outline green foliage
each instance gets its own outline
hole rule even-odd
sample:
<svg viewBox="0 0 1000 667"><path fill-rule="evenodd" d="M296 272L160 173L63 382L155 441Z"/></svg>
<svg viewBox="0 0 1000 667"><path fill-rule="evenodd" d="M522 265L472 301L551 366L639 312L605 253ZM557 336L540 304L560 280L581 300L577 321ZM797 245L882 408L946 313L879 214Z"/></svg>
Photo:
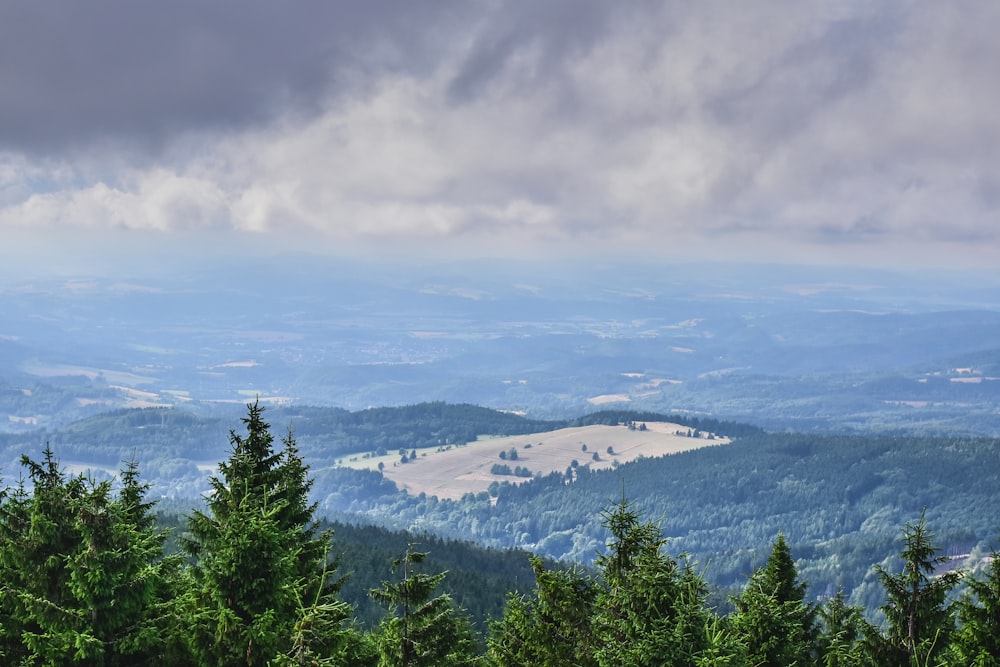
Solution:
<svg viewBox="0 0 1000 667"><path fill-rule="evenodd" d="M597 558L598 572L554 568L535 557L483 552L466 545L425 538L450 558L447 592L443 565L412 549L412 537L370 527L343 527L355 545L336 550L361 582L407 539L404 556L393 565L401 575L369 593L389 611L381 620L361 622L359 610L340 598L352 583L337 577L341 562L330 558L332 531L316 522L311 477L291 431L278 450L256 403L244 420L246 434L230 433L230 454L220 465L205 507L191 514L183 540L189 561L165 555L165 539L134 460L125 465L116 481L64 474L49 447L40 462L24 457L27 479L0 491L0 662L27 665L415 665L595 665L901 667L997 665L1000 630L1000 560L995 553L980 576L968 578L965 596L957 603L950 601L961 574L947 570L922 513L919 522L906 525L899 572L883 564L874 570L885 591L883 629L870 625L840 591L819 607L811 604L784 532L776 534L768 559L732 598L733 611L723 617L709 604L709 588L686 555L672 556L661 526L644 521L639 505L622 500L599 515L605 548ZM562 506L501 526L488 493L456 502L422 496L408 501L426 516L445 511L456 521L474 520L484 531L506 529L530 536L550 529ZM756 452L760 465L819 457L825 439L783 438L781 448ZM577 507L602 488L599 475L580 465L570 482L560 474L526 486L571 488ZM485 657L464 608L468 599L477 605L477 619L493 615ZM587 544L588 528L582 523L547 534L546 541ZM497 484L496 506L510 506L538 491ZM345 478L392 499L378 473ZM779 502L798 492L794 479L786 476L775 490ZM534 587L502 594L516 578L534 580ZM874 457L914 456L889 448L865 452ZM744 502L754 491L726 487L723 491ZM959 469L936 461L944 480ZM984 444L955 442L955 453ZM529 562L519 571L506 561L520 558ZM867 491L840 491L858 501ZM488 597L499 601L487 612Z"/></svg>
<svg viewBox="0 0 1000 667"><path fill-rule="evenodd" d="M887 595L886 603L881 607L888 624L885 634L875 645L878 658L887 667L907 667L915 661L918 665L930 664L947 651L954 631L954 620L947 597L960 580L961 574L955 571L937 572L937 568L948 560L933 543L933 535L926 526L925 517L924 512L917 523L908 523L904 529L905 547L901 553L903 571L893 574L880 565L876 565L876 570Z"/></svg>
<svg viewBox="0 0 1000 667"><path fill-rule="evenodd" d="M991 554L984 577L966 577L967 593L959 603L957 613L960 629L955 637L954 652L957 664L974 665L978 667L1000 667L1000 554L994 549Z"/></svg>
<svg viewBox="0 0 1000 667"><path fill-rule="evenodd" d="M816 610L804 601L806 585L800 581L790 550L783 535L779 534L774 543L766 565L753 574L741 594L733 599L737 611L731 620L732 627L746 646L751 663L763 667L786 667L793 664L801 666L813 664L817 634L815 623Z"/></svg>
<svg viewBox="0 0 1000 667"><path fill-rule="evenodd" d="M150 504L145 501L146 486L139 483L137 466L131 461L122 472L122 489L114 496L109 482L96 483L82 476L65 477L49 447L40 463L23 456L32 487L30 495L22 484L4 497L0 521L0 573L3 583L0 593L0 609L4 613L2 653L10 663L116 665L152 661L166 642L158 620L168 582L177 561L163 558L164 535L155 528Z"/></svg>
<svg viewBox="0 0 1000 667"><path fill-rule="evenodd" d="M335 603L336 582L330 575L327 558L331 534L317 530L307 495L311 483L291 433L284 440L284 449L277 453L261 408L255 402L243 420L247 435L230 432L230 457L219 465L220 477L213 477L207 512L195 511L189 519L189 535L184 545L194 561L191 567L193 586L190 599L182 603L190 621L186 634L188 647L199 664L238 665L264 665L280 655L305 655L304 641L311 653L319 649L305 629L318 623L337 628L349 617L349 608ZM340 643L332 638L323 640L334 647Z"/></svg>
<svg viewBox="0 0 1000 667"><path fill-rule="evenodd" d="M343 628L345 619L349 618L352 609L347 603L333 599L317 588L316 596L311 602L299 600L295 623L292 628L290 645L285 653L280 653L269 663L275 667L288 667L301 665L330 666L349 666L373 663L377 656L376 647L370 638L355 627Z"/></svg>
<svg viewBox="0 0 1000 667"><path fill-rule="evenodd" d="M598 664L594 656L597 641L593 626L594 605L599 588L597 583L587 574L579 570L548 570L539 557L532 557L531 562L535 575L536 587L531 595L511 595L502 617L491 625L488 643L488 655L492 663L500 667L529 666L555 667L561 665L591 667Z"/></svg>
<svg viewBox="0 0 1000 667"><path fill-rule="evenodd" d="M870 635L872 630L865 621L859 607L848 605L842 590L838 590L836 594L818 609L818 614L821 625L818 637L817 647L822 658L819 664L823 667L855 667L866 664L863 640L867 631Z"/></svg>
<svg viewBox="0 0 1000 667"><path fill-rule="evenodd" d="M984 438L883 437L819 434L758 433L744 435L731 444L622 464L617 469L590 471L582 458L569 474L537 476L531 483L501 489L495 504L444 500L431 504L395 491L376 477L363 484L359 471L335 470L319 482L323 508L363 513L366 519L401 529L417 521L429 530L455 539L474 539L489 546L528 548L550 557L589 563L605 541L598 514L607 499L617 496L623 479L645 513L669 518L664 527L675 550L690 553L692 560L711 564L704 575L714 587L736 589L759 564L755 559L780 531L797 551L797 566L811 587L810 596L830 596L841 586L851 601L873 615L881 603L882 589L867 575L871 567L892 552L900 526L927 506L927 515L947 549L968 552L996 534L996 475L1000 475L999 440Z"/></svg>
<svg viewBox="0 0 1000 667"><path fill-rule="evenodd" d="M500 618L510 594L525 594L531 590L534 576L527 551L487 549L470 542L443 539L434 535L390 530L375 526L337 522L332 524L336 536L334 550L347 574L339 593L340 598L352 604L358 624L365 629L375 628L384 619L385 609L369 595L370 589L379 587L386 577L385 568L414 542L419 542L429 554L421 566L427 571L448 571L447 577L440 583L438 590L448 594L468 615L475 631L485 634L490 618ZM552 561L546 561L549 567L557 567Z"/></svg>
<svg viewBox="0 0 1000 667"><path fill-rule="evenodd" d="M313 457L326 460L352 453L361 453L383 449L387 451L409 450L472 442L480 435L516 435L553 430L562 426L563 422L533 420L517 415L468 404L446 404L441 401L396 407L379 407L354 412L332 408L298 407L277 411L282 417L294 422L297 434L307 443L322 442L322 447L311 452Z"/></svg>
<svg viewBox="0 0 1000 667"><path fill-rule="evenodd" d="M410 544L403 558L394 562L393 569L402 568L401 579L397 582L383 582L382 587L371 591L372 597L387 607L391 615L376 630L375 641L378 648L380 667L454 667L479 664L474 637L468 620L460 614L447 594L430 597L445 576L444 572L432 575L415 571L415 566L423 562L427 553L414 551Z"/></svg>
<svg viewBox="0 0 1000 667"><path fill-rule="evenodd" d="M706 605L707 587L683 556L678 560L665 553L666 540L657 525L641 522L641 514L623 498L613 509L605 512L603 524L612 536L607 551L596 560L602 572L603 588L597 597L594 621L598 643L595 655L598 665L697 665L708 649L710 614Z"/></svg>
<svg viewBox="0 0 1000 667"><path fill-rule="evenodd" d="M779 533L773 545L771 553L765 566L760 573L760 587L780 602L803 602L807 588L804 582L799 581L797 570L788 545L783 534Z"/></svg>

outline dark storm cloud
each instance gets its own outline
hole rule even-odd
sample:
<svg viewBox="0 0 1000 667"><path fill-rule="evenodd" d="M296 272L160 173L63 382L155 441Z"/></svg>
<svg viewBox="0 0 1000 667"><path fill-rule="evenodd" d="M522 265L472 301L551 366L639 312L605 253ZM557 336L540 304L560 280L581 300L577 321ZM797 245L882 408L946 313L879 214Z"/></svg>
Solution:
<svg viewBox="0 0 1000 667"><path fill-rule="evenodd" d="M506 84L512 61L526 53L531 60L531 65L517 83L524 87L560 85L566 61L586 53L608 29L608 25L620 11L640 11L644 3L633 2L620 5L599 0L553 0L549 2L511 2L504 6L504 11L493 13L476 27L469 51L449 87L449 95L454 102L466 101L479 95L491 84L499 80Z"/></svg>
<svg viewBox="0 0 1000 667"><path fill-rule="evenodd" d="M893 40L898 23L887 15L833 21L823 27L819 34L801 42L792 44L775 58L772 66L760 72L760 76L746 85L725 91L718 97L707 102L708 107L723 125L745 125L763 141L782 141L794 133L807 130L814 118L828 108L866 88L875 76L876 63L887 43Z"/></svg>
<svg viewBox="0 0 1000 667"><path fill-rule="evenodd" d="M341 84L340 74L368 70L403 67L418 71L422 60L438 48L440 36L416 27L427 21L445 33L466 8L465 3L436 0L432 2L336 2L313 0L289 3L255 0L236 2L205 2L198 0L155 2L62 0L55 2L0 2L0 150L53 151L98 140L161 141L178 131L239 127L271 118L290 109L306 114L316 113Z"/></svg>
<svg viewBox="0 0 1000 667"><path fill-rule="evenodd" d="M949 242L985 255L997 252L1000 128L997 118L1000 4L969 0L941 4L908 0L778 0L761 4L726 0L463 0L347 2L125 2L55 2L0 5L0 228L26 230L50 228L190 230L209 229L342 240L462 242L518 253L540 240L570 245L620 243L680 249L699 245L712 255L727 244L733 254L788 247L803 259L839 248L849 259L868 247L871 258L914 250L934 257Z"/></svg>

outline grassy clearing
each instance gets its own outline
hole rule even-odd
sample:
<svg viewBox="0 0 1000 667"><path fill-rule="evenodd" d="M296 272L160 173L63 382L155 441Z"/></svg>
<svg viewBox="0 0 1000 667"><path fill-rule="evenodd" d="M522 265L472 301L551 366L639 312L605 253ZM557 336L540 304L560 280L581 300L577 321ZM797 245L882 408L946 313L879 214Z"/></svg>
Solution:
<svg viewBox="0 0 1000 667"><path fill-rule="evenodd" d="M492 482L522 483L530 478L492 474L494 464L528 468L533 475L544 475L554 471L563 472L575 462L597 470L644 457L654 457L707 446L729 444L729 439L721 437L708 438L706 433L696 438L687 436L687 427L665 422L646 422L646 430L632 430L624 426L594 425L526 435L480 439L467 445L416 450L416 459L401 464L398 451L389 456L368 458L354 457L341 463L347 467L377 469L382 462L384 475L410 494L424 493L442 498L459 498L466 493L486 491ZM515 460L510 454L512 448L518 454Z"/></svg>

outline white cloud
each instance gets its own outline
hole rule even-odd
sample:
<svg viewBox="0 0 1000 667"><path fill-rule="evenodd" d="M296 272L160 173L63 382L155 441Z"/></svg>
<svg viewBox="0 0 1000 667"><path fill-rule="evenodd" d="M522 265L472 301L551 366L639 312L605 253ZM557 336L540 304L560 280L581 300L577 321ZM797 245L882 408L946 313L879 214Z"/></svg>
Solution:
<svg viewBox="0 0 1000 667"><path fill-rule="evenodd" d="M346 86L307 115L290 112L276 121L214 135L205 130L173 137L179 148L119 170L121 155L102 167L99 150L82 166L67 168L68 161L36 163L23 154L0 160L0 225L31 229L71 226L161 230L223 228L238 232L325 235L332 239L384 239L442 242L454 239L515 250L537 242L699 243L704 248L746 251L748 239L764 248L798 247L803 259L843 246L849 259L858 247L914 250L922 241L930 254L944 240L1000 249L995 222L1000 195L1000 168L996 164L1000 127L994 112L1000 96L993 65L1000 60L1000 46L991 33L1000 9L970 1L950 4L893 2L664 3L634 11L627 2L596 27L589 24L567 45L555 22L521 38L516 21L473 20L464 35L414 67L362 68L364 85Z"/></svg>

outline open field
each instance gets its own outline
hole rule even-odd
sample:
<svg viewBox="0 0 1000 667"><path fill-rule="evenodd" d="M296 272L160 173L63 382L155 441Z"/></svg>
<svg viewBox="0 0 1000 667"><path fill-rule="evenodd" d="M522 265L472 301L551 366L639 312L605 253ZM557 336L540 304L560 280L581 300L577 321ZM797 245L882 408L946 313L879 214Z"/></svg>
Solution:
<svg viewBox="0 0 1000 667"><path fill-rule="evenodd" d="M132 386L155 383L155 378L139 375L135 373L117 370L69 364L51 364L31 362L22 364L21 369L26 374L43 378L54 378L72 376L81 376L91 380L101 378L108 382Z"/></svg>
<svg viewBox="0 0 1000 667"><path fill-rule="evenodd" d="M521 483L531 478L492 474L491 469L496 464L526 468L534 475L544 475L554 471L563 472L577 461L578 465L598 469L606 468L642 457L654 457L714 445L729 444L729 439L702 433L699 437L687 437L687 427L665 422L648 422L645 430L616 426L592 425L526 435L481 439L463 446L418 450L414 460L402 464L398 453L383 457L355 458L342 462L347 467L375 469L382 463L384 476L411 494L425 493L443 498L459 498L468 492L477 493L487 490L492 482ZM509 455L512 448L517 454L516 460ZM506 453L506 459L500 459L501 453Z"/></svg>

